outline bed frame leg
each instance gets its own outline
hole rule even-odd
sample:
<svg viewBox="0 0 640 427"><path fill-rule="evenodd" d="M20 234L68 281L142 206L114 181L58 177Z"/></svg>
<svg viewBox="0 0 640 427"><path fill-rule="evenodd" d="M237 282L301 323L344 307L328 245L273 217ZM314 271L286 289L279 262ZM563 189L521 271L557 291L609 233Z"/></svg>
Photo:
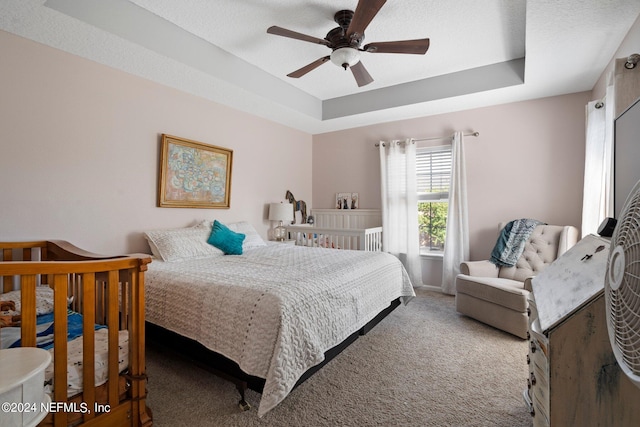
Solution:
<svg viewBox="0 0 640 427"><path fill-rule="evenodd" d="M240 394L241 398L238 404L241 410L243 411L247 411L251 409L251 405L245 400L245 392L248 388L248 386L247 382L243 381L239 381L236 383L236 387Z"/></svg>

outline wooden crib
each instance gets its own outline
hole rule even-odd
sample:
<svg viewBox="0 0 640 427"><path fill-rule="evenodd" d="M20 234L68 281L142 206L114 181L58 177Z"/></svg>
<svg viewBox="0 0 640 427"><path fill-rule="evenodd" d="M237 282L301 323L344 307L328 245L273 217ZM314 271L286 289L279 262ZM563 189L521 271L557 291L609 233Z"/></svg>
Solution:
<svg viewBox="0 0 640 427"><path fill-rule="evenodd" d="M150 426L152 422L150 411L146 406L144 273L151 258L147 255L137 255L108 257L92 254L63 241L37 241L33 242L1 242L0 247L3 255L0 264L0 294L19 289L21 309L20 329L21 347L36 347L37 322L36 301L37 293L47 287L53 289L53 390L50 398L59 408L85 408L89 410L57 410L51 413L41 422L40 426L51 425L55 427L72 425L95 426ZM80 393L68 396L67 385L68 375L68 314L81 315L82 335L81 354L82 376ZM106 358L106 384L95 386L96 350L97 325L104 325L107 343ZM128 349L125 369L120 372L119 363L119 337L123 334L128 337Z"/></svg>
<svg viewBox="0 0 640 427"><path fill-rule="evenodd" d="M313 209L311 213L315 220L314 224L289 225L285 226L291 240L295 241L296 245L340 249L371 251L382 251L382 238L381 215L380 210L368 209L343 210L337 209Z"/></svg>
<svg viewBox="0 0 640 427"><path fill-rule="evenodd" d="M314 247L320 247L336 249L358 250L371 251L382 251L382 227L376 227L364 229L351 229L327 228L299 225L301 226L290 225L285 227L289 235L289 240L294 240L296 245Z"/></svg>

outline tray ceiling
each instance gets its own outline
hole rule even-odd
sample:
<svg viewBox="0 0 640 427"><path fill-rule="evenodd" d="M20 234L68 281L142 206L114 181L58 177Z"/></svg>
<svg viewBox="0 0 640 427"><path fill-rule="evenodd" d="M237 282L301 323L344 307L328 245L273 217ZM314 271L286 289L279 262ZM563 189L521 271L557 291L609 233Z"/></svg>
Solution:
<svg viewBox="0 0 640 427"><path fill-rule="evenodd" d="M198 0L8 0L0 4L0 29L212 100L313 134L376 123L555 95L591 90L640 12L638 0L570 0L561 2L536 0L457 0L453 1L417 0L387 1L367 29L365 43L429 37L432 44L425 55L377 54L363 53L361 59L375 82L358 88L351 73L329 62L297 80L285 75L331 52L324 46L267 34L266 28L275 25L320 38L337 25L332 16L340 9L355 9L357 0L304 1L300 0L217 0L213 2Z"/></svg>

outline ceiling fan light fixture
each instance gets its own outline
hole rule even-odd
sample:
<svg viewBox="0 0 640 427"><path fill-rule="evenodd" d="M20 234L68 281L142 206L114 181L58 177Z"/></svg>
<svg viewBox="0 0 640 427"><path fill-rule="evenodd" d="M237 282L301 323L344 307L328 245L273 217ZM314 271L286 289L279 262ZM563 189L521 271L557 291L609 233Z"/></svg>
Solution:
<svg viewBox="0 0 640 427"><path fill-rule="evenodd" d="M425 54L429 46L429 38L371 43L361 47L365 37L365 31L372 20L378 13L387 0L357 0L355 11L349 10L340 10L334 16L334 20L339 26L330 30L323 39L276 26L272 26L267 29L267 33L316 44L323 45L331 49L332 53L322 57L286 75L292 78L299 78L314 70L329 60L335 64L345 69L351 68L352 73L359 87L369 84L374 81L360 60L360 52L376 53Z"/></svg>
<svg viewBox="0 0 640 427"><path fill-rule="evenodd" d="M357 49L350 47L345 47L334 50L330 56L332 62L337 65L342 67L346 70L347 68L352 66L356 64L360 61L360 53Z"/></svg>

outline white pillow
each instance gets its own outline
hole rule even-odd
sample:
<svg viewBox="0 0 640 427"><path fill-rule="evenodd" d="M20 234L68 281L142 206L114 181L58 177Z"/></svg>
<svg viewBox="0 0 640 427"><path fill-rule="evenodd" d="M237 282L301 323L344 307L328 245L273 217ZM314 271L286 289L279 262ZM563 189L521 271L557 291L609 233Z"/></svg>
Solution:
<svg viewBox="0 0 640 427"><path fill-rule="evenodd" d="M227 227L232 231L245 234L245 239L243 243L243 250L262 246L266 246L266 244L259 234L251 224L245 221L242 221L234 223L228 224Z"/></svg>
<svg viewBox="0 0 640 427"><path fill-rule="evenodd" d="M143 232L149 243L152 253L155 257L163 260L167 262L173 262L199 258L211 257L225 255L222 251L208 243L207 240L211 232L211 228L201 223L192 227L173 229L155 230Z"/></svg>

